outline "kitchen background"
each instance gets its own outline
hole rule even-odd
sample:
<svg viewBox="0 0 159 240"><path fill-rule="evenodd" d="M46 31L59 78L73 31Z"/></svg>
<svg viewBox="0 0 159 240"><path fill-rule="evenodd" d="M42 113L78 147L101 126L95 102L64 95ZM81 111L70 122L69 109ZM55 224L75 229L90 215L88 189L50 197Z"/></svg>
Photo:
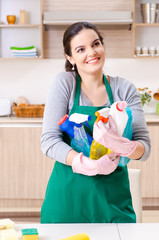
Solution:
<svg viewBox="0 0 159 240"><path fill-rule="evenodd" d="M119 24L109 25L106 21L100 25L100 31L104 33L104 37L106 50L106 60L104 68L105 73L112 76L119 76L131 81L139 88L147 87L152 91L151 95L159 89L159 56L144 55L141 51L136 57L136 47L159 47L159 15L153 24L147 24L142 22L141 9L140 4L148 1L145 0L91 0L57 0L0 0L0 97L9 99L16 102L18 96L25 96L28 100L30 104L45 104L48 91L56 74L64 70L65 61L62 46L62 37L66 24L64 17L68 14L74 23L77 12L91 18L91 21L101 20L100 17L108 15L102 11L118 11L123 18L123 13L127 13L129 17L127 24ZM8 216L15 217L37 217L39 222L40 217L40 208L44 197L46 185L54 163L42 155L40 147L40 139L42 124L42 118L15 118L0 117L0 161L1 165L0 172L0 217ZM156 100L151 99L149 111L155 114L149 115L145 115L152 142L152 152L150 157L146 163L140 163L132 162L129 167L142 169L142 198L144 221L150 221L150 216L152 221L158 221L159 217L159 189L154 183L159 182L158 175L159 163L158 159L159 153L158 143L159 129L159 115L156 114ZM22 47L34 44L38 51L38 58L15 58L10 50L10 46ZM7 23L6 16L12 14L16 15L16 19L15 24L11 26ZM20 10L25 9L26 13L25 23L20 24ZM54 18L51 27L47 22L50 15L44 14L52 11L51 18ZM155 3L159 3L159 0L154 0ZM58 23L59 17L62 23ZM47 20L43 26L43 20Z"/></svg>
<svg viewBox="0 0 159 240"><path fill-rule="evenodd" d="M0 96L9 98L14 102L18 96L25 96L29 100L30 104L38 104L45 103L46 97L50 86L56 74L64 70L64 66L65 62L64 58L62 59L55 59L33 60L28 60L24 59L24 61L20 60L10 60L0 61ZM120 76L125 78L131 81L138 87L148 87L152 90L156 92L159 87L159 59L144 59L122 58L118 59L114 58L113 59L107 58L104 69L105 73L112 76Z"/></svg>
<svg viewBox="0 0 159 240"><path fill-rule="evenodd" d="M0 71L1 75L0 80L0 97L8 97L12 102L16 100L18 96L24 96L28 99L30 104L41 104L45 103L48 90L56 74L64 70L64 65L65 61L62 46L62 35L67 25L66 21L68 17L74 22L75 17L78 18L77 14L87 17L91 21L97 22L104 19L104 23L98 24L99 29L104 35L106 51L106 61L104 69L105 73L109 75L123 77L133 82L137 88L142 88L147 87L154 92L158 91L159 73L158 69L159 57L136 57L135 47L154 47L159 48L159 14L156 14L155 24L146 24L142 25L143 22L141 8L141 4L147 2L146 0L123 0L117 1L101 0L97 2L96 0L88 1L66 0L53 1L49 0L19 1L20 0L0 0ZM14 59L15 57L11 55L10 46L22 47L30 45L35 45L39 58L27 59ZM122 15L127 14L126 19L129 24L115 24L111 25L107 24L107 13L102 11L105 11L118 12L118 17L125 20ZM10 27L7 22L6 15L16 15L15 26ZM156 112L156 101L152 98L151 104L152 106L151 112ZM150 0L149 2L158 3L158 0ZM50 27L49 19L53 20ZM21 17L20 9L24 11ZM80 18L79 20L85 20L85 18ZM59 19L62 23L57 23ZM54 13L49 15L52 11ZM101 18L103 12L103 19Z"/></svg>

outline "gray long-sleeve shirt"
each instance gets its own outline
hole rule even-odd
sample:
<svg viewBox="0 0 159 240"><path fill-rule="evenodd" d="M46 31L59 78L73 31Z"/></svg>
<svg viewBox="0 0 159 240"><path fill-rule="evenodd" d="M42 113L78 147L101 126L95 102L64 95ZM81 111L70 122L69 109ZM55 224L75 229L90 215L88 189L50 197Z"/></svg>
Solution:
<svg viewBox="0 0 159 240"><path fill-rule="evenodd" d="M75 73L71 72L61 72L54 79L47 98L45 108L43 122L43 126L41 138L41 147L44 154L48 157L64 164L66 164L66 157L68 153L72 148L64 142L62 137L63 133L58 125L58 122L66 113L69 114L73 105L75 93L76 82L75 77ZM131 109L133 117L133 140L139 141L144 144L145 152L140 160L145 161L149 156L151 147L149 133L146 125L140 97L136 88L134 84L122 78L118 77L110 77L110 84L112 91L114 102L119 101L126 101ZM79 105L93 106L81 89ZM110 105L109 99L106 104L102 105L105 107Z"/></svg>

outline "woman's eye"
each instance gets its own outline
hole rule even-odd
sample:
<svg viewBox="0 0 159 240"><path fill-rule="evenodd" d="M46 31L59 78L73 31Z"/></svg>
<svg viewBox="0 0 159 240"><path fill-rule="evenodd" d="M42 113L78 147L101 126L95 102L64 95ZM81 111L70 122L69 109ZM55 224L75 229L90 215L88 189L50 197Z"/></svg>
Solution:
<svg viewBox="0 0 159 240"><path fill-rule="evenodd" d="M80 48L80 50L79 48L77 52L80 53L84 51L84 48Z"/></svg>
<svg viewBox="0 0 159 240"><path fill-rule="evenodd" d="M97 46L100 45L100 42L95 42L93 46Z"/></svg>

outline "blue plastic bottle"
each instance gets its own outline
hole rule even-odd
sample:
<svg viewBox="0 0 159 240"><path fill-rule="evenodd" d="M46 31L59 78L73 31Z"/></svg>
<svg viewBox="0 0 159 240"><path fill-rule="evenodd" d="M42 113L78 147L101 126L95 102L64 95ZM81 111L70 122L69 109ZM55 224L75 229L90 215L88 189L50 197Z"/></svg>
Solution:
<svg viewBox="0 0 159 240"><path fill-rule="evenodd" d="M75 151L79 152L83 152L84 156L89 157L90 153L90 147L86 133L82 124L82 123L80 124L75 124L74 129L74 137L71 141L71 146Z"/></svg>
<svg viewBox="0 0 159 240"><path fill-rule="evenodd" d="M71 147L78 152L83 152L85 156L88 156L89 158L90 151L90 147L92 143L93 139L88 133L86 133L82 124L83 123L78 124L74 122L69 120L69 117L66 113L60 120L58 123L58 124L63 131L64 131L72 138L71 143Z"/></svg>

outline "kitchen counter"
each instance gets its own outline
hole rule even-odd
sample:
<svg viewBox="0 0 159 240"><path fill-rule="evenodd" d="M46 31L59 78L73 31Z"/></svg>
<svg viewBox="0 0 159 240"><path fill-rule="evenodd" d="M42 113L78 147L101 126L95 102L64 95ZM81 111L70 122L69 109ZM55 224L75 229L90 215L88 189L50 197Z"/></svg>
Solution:
<svg viewBox="0 0 159 240"><path fill-rule="evenodd" d="M138 240L142 239L147 240L151 239L156 240L158 240L158 232L159 224L157 223L152 223L120 224L92 224L86 223L88 224L19 224L15 225L15 229L18 233L19 237L21 234L21 229L30 228L37 228L37 230L39 234L39 239L44 240L50 240L54 239L55 240L64 239L67 237L75 235L79 233L84 233L88 235L90 239L91 240L99 240L103 239L103 240L107 239L112 240L134 240L134 239Z"/></svg>
<svg viewBox="0 0 159 240"><path fill-rule="evenodd" d="M0 124L17 123L27 123L42 124L43 120L43 118L24 118L12 116L10 117L0 117ZM159 123L159 114L151 113L153 114L145 114L145 118L147 123Z"/></svg>
<svg viewBox="0 0 159 240"><path fill-rule="evenodd" d="M41 123L42 125L43 118L30 118L18 117L12 116L10 117L0 117L0 124L3 123Z"/></svg>
<svg viewBox="0 0 159 240"><path fill-rule="evenodd" d="M145 118L147 123L159 123L159 114L153 113L151 114L145 114Z"/></svg>

